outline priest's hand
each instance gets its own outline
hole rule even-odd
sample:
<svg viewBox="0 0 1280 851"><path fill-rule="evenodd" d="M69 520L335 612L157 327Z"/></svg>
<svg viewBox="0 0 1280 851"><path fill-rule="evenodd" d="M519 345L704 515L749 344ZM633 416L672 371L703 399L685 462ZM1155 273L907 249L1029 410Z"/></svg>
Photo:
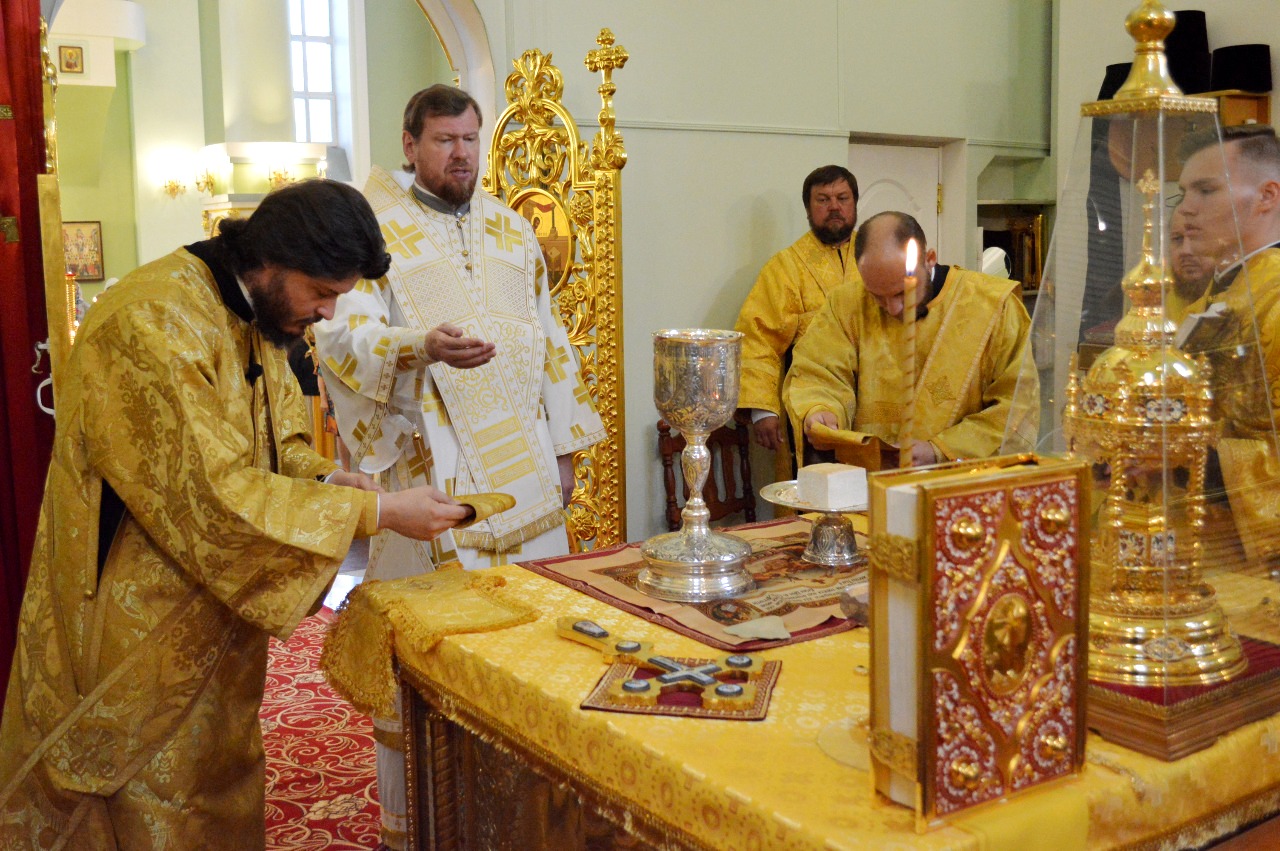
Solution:
<svg viewBox="0 0 1280 851"><path fill-rule="evenodd" d="M561 484L562 496L562 506L567 507L571 499L573 491L576 485L576 479L573 464L573 453L568 453L557 457L558 471Z"/></svg>
<svg viewBox="0 0 1280 851"><path fill-rule="evenodd" d="M935 448L929 441L911 441L911 447L912 467L931 465L938 462L939 459Z"/></svg>
<svg viewBox="0 0 1280 851"><path fill-rule="evenodd" d="M360 472L350 472L343 470L337 470L326 481L331 484L357 488L363 490L378 492L384 492L384 488L368 475Z"/></svg>
<svg viewBox="0 0 1280 851"><path fill-rule="evenodd" d="M839 429L838 422L835 414L827 410L819 409L808 413L804 420L804 431L806 437L814 448L821 449L828 449L833 448L824 441L814 441L811 431L813 426L818 423L831 429Z"/></svg>
<svg viewBox="0 0 1280 851"><path fill-rule="evenodd" d="M780 417L772 415L760 419L753 424L753 438L757 444L772 451L777 451L782 445L783 437Z"/></svg>
<svg viewBox="0 0 1280 851"><path fill-rule="evenodd" d="M390 529L407 537L419 540L429 540L470 517L474 511L470 507L460 505L447 495L433 487L425 485L401 491L381 494L379 498L379 529Z"/></svg>
<svg viewBox="0 0 1280 851"><path fill-rule="evenodd" d="M448 323L443 323L427 332L425 346L427 355L433 363L440 362L459 369L469 369L484 365L492 359L496 352L495 344L472 337L467 337L462 329Z"/></svg>

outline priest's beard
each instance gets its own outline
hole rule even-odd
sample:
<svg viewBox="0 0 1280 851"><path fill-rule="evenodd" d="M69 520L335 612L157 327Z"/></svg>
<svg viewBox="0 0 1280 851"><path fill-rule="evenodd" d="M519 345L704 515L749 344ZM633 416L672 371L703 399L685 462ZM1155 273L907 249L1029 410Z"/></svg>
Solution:
<svg viewBox="0 0 1280 851"><path fill-rule="evenodd" d="M812 214L807 214L808 221L813 232L820 242L826 245L839 245L848 241L855 227L855 221L846 221L841 217L829 216L823 225L818 225L813 219Z"/></svg>
<svg viewBox="0 0 1280 851"><path fill-rule="evenodd" d="M250 299L259 331L268 342L277 347L287 349L303 337L306 327L314 322L315 318L304 320L295 319L285 293L285 282L282 274L277 272L267 277L260 287L248 286ZM286 326L300 323L303 330L296 333L286 330Z"/></svg>
<svg viewBox="0 0 1280 851"><path fill-rule="evenodd" d="M474 169L469 180L461 180L450 176L447 171L436 186L426 186L430 191L451 206L457 208L469 201L474 192L476 180Z"/></svg>

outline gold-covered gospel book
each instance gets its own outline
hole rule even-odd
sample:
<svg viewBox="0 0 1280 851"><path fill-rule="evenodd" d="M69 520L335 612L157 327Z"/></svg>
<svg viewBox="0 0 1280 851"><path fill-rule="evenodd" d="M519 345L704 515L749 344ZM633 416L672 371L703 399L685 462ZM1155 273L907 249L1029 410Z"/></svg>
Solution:
<svg viewBox="0 0 1280 851"><path fill-rule="evenodd" d="M1084 758L1089 493L1086 462L1018 455L873 474L869 479L871 647L872 663L870 742L875 790L915 810L920 831L939 819L1078 771Z"/></svg>

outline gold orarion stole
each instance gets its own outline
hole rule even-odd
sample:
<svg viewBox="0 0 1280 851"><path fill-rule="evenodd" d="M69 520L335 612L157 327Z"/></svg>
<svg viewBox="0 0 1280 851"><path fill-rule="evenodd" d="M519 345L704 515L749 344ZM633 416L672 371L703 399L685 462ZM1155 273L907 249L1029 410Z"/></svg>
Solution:
<svg viewBox="0 0 1280 851"><path fill-rule="evenodd" d="M577 124L561 102L564 78L549 54L530 49L513 62L515 70L506 80L507 109L497 118L484 186L531 222L542 246L555 307L576 352L581 374L606 428L606 440L574 455L577 483L569 507L569 538L574 553L625 541L625 473L622 347L621 171L627 159L623 140L615 125L612 72L624 66L629 56L606 27L584 61L590 71L601 72L599 128L589 148L582 142Z"/></svg>
<svg viewBox="0 0 1280 851"><path fill-rule="evenodd" d="M887 471L870 476L872 680L870 740L875 789L889 798L914 809L921 831L935 820L1077 771L1083 762L1089 508L1085 462L1020 455L913 470Z"/></svg>

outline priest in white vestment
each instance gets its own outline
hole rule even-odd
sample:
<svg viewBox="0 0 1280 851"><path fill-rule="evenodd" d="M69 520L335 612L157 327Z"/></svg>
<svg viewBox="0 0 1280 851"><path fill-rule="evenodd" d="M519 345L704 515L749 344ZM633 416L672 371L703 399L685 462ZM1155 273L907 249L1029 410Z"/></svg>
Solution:
<svg viewBox="0 0 1280 851"><path fill-rule="evenodd" d="M364 190L381 226L393 264L385 279L363 282L339 299L334 317L314 329L320 364L353 465L368 473L384 473L386 486L393 491L428 482L452 495L503 491L516 499L515 507L425 544L388 533L372 542L367 578L388 579L425 572L456 558L468 569L568 553L564 508L573 489L572 454L604 439L604 428L582 380L566 332L554 314L544 259L531 225L492 195L476 189L479 155L480 109L461 89L438 84L416 94L407 105L402 136L408 171L394 175L375 167ZM383 842L393 848L403 844L403 755L398 720L375 719L379 744L379 792L383 810Z"/></svg>

